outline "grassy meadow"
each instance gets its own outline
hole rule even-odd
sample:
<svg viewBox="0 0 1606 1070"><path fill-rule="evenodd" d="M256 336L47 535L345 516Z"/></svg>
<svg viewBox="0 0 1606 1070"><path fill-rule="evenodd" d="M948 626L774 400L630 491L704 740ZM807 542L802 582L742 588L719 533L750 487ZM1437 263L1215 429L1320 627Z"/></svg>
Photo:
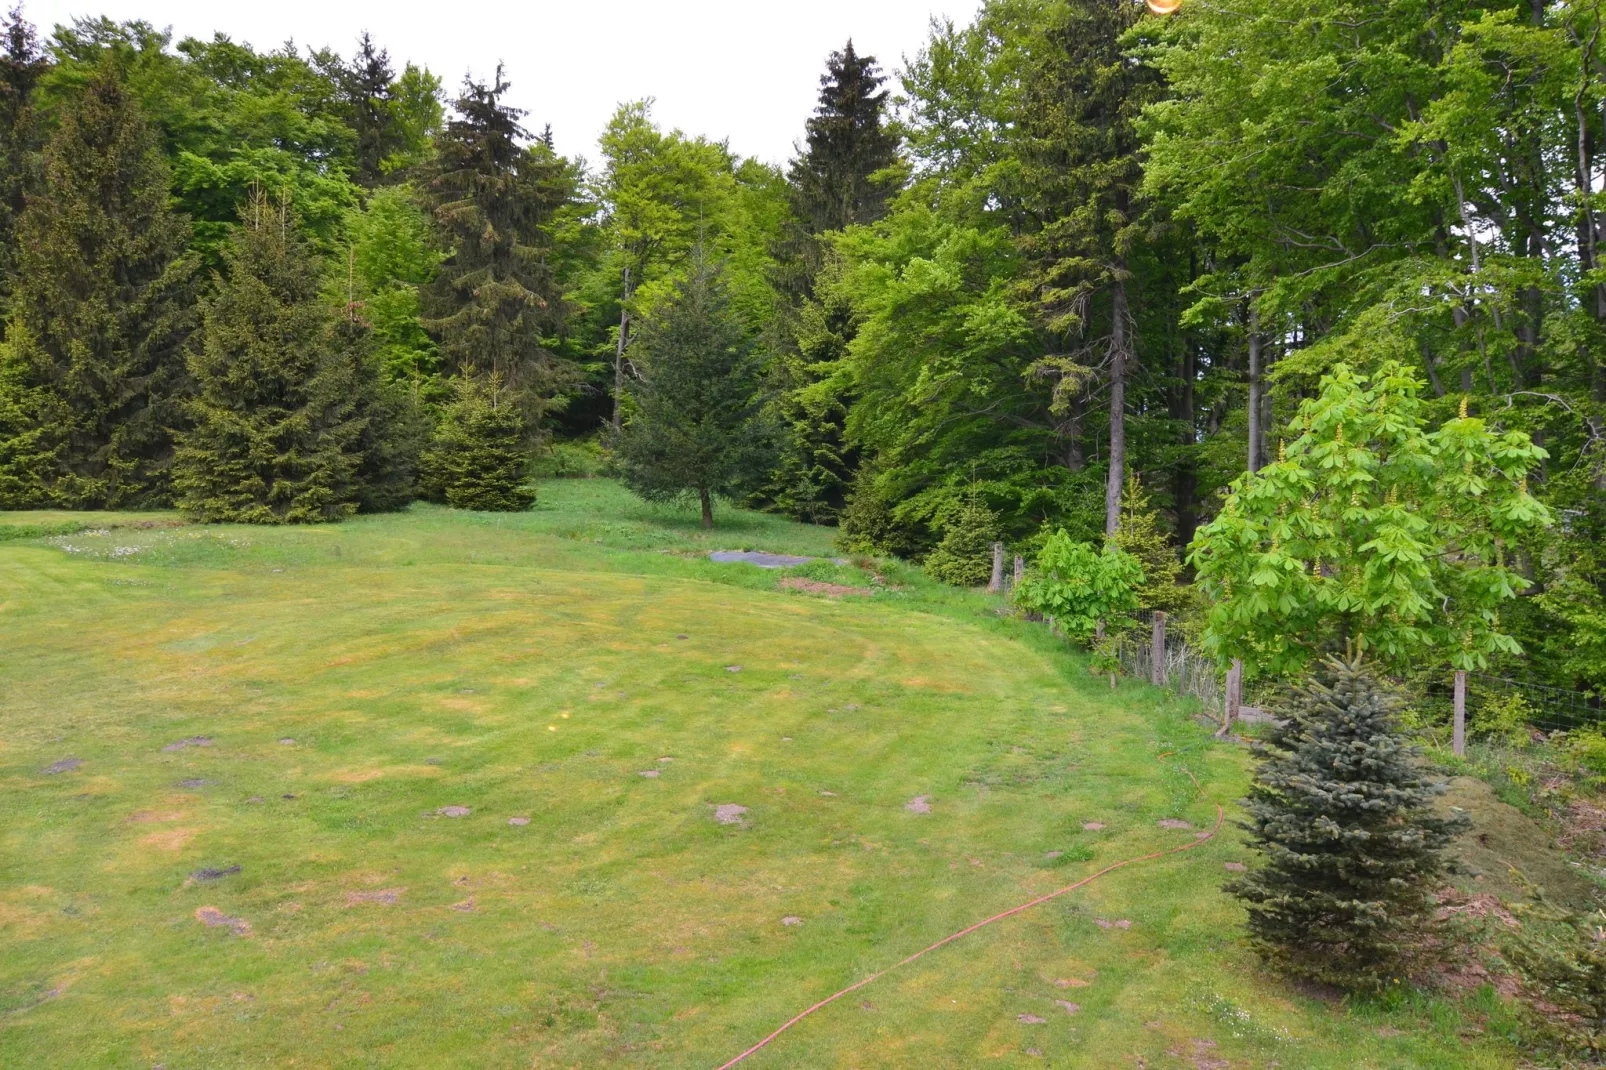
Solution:
<svg viewBox="0 0 1606 1070"><path fill-rule="evenodd" d="M1213 742L1183 701L1126 681L1115 692L1040 628L1002 616L994 599L935 587L902 566L877 574L826 561L779 573L706 561L707 550L747 548L830 556L830 532L727 509L706 535L691 512L644 507L608 481L549 482L528 516L463 514L432 507L313 529L193 528L165 515L0 514L0 660L0 1067L716 1067L816 1000L956 930L1127 857L1188 843L1227 806L1224 834L1193 851L1136 866L948 946L813 1015L744 1067L1512 1067L1518 1055L1500 999L1487 991L1456 1004L1414 994L1349 1006L1301 994L1262 971L1242 945L1239 908L1219 891L1227 864L1247 860L1230 820L1250 770L1242 749ZM781 586L799 578L875 592L837 598Z"/></svg>

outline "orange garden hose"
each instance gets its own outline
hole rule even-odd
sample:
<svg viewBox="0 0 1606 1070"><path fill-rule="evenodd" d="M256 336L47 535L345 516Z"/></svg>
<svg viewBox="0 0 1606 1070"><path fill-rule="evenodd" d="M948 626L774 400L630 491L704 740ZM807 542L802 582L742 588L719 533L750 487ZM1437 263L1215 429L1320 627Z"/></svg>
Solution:
<svg viewBox="0 0 1606 1070"><path fill-rule="evenodd" d="M728 1070L762 1049L805 1018L844 996L868 985L890 972L915 961L928 953L993 923L1020 913L1085 886L1112 872L1137 863L1153 860L1193 849L1211 840L1218 834L1224 819L1224 809L1217 803L1217 816L1214 828L1191 842L1174 848L1127 859L1108 866L1066 887L1039 897L1011 909L995 915L942 939L896 963L814 1004L792 1018L750 1048L720 1066L717 1070ZM1191 771L1184 769L1193 780Z"/></svg>

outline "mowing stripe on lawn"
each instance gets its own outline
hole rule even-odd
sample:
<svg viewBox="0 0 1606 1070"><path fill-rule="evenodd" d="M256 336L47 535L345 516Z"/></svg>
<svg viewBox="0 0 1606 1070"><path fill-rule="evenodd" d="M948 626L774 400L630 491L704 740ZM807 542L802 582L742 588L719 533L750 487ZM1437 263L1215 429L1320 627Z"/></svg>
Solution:
<svg viewBox="0 0 1606 1070"><path fill-rule="evenodd" d="M896 963L814 1004L791 1019L753 1046L720 1066L717 1070L728 1070L765 1047L797 1023L840 998L868 985L889 973L918 959L926 954L984 927L1081 888L1114 871L1142 862L1153 860L1191 850L1215 838L1223 822L1225 810L1217 803L1217 818L1214 829L1191 842L1178 847L1131 858L1113 864L1070 885L988 918L940 940Z"/></svg>

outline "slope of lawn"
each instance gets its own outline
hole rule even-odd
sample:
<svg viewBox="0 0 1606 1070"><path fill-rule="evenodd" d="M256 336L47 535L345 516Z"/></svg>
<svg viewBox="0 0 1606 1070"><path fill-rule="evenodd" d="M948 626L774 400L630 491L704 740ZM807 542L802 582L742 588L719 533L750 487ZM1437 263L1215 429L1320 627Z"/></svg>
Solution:
<svg viewBox="0 0 1606 1070"><path fill-rule="evenodd" d="M958 929L1122 859L1190 842L1227 805L1224 835L1193 851L1136 866L944 948L813 1016L743 1066L1505 1067L1514 1063L1497 998L1470 1009L1410 996L1348 1008L1306 998L1261 972L1241 945L1239 909L1219 892L1226 864L1246 857L1229 822L1249 768L1241 750L1212 742L1181 701L1131 683L1112 692L1048 637L977 594L939 590L902 568L878 577L824 560L804 575L879 593L838 599L778 588L785 575L704 560L715 547L830 555L830 532L729 510L711 535L690 514L642 507L609 482L547 483L536 512L508 518L426 508L329 527L278 530L173 526L172 518L0 513L30 532L0 543L0 1066L25 1067L716 1067L810 1003Z"/></svg>

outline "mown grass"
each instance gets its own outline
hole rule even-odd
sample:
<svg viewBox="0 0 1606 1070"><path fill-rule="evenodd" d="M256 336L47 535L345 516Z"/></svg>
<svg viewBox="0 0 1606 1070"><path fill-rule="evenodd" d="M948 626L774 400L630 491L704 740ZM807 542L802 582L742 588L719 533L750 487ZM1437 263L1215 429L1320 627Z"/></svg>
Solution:
<svg viewBox="0 0 1606 1070"><path fill-rule="evenodd" d="M706 561L710 548L830 555L829 531L727 510L711 535L688 512L644 508L604 481L547 484L534 513L503 518L427 508L320 529L110 528L101 519L33 517L24 524L81 524L74 534L6 540L0 560L0 1066L715 1067L808 1004L962 927L1124 858L1190 842L1195 832L1157 827L1169 817L1206 829L1246 788L1243 752L1211 742L1180 701L1131 683L1112 692L1041 630L1001 616L987 597L933 586L905 567L809 565L814 575L879 592L837 601L777 588L782 574ZM1199 849L1120 871L1085 889L963 939L812 1017L745 1066L1066 1066L1501 1067L1515 1060L1499 999L1459 1007L1417 994L1347 1008L1305 998L1260 971L1241 943L1239 909L1219 891L1224 863L1245 857L1232 829ZM746 806L741 825L718 824L716 806ZM211 745L163 749L205 735Z"/></svg>

